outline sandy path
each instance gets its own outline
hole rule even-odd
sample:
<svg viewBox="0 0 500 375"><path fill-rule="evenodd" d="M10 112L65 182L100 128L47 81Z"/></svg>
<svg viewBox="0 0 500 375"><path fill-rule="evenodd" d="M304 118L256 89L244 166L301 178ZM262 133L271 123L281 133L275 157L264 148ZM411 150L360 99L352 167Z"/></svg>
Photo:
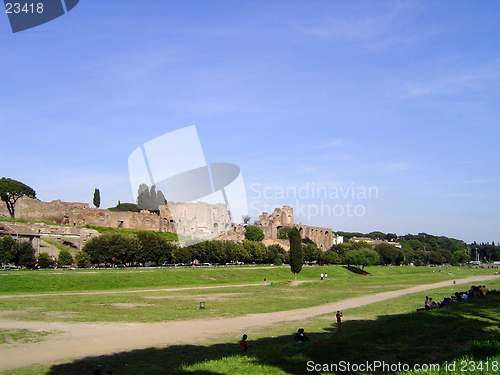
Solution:
<svg viewBox="0 0 500 375"><path fill-rule="evenodd" d="M56 322L26 322L6 320L0 320L0 329L27 329L35 331L55 331L59 333L49 336L39 343L8 345L0 345L0 371L35 364L49 364L54 362L89 356L95 356L156 346L199 343L223 334L233 334L238 338L242 332L251 333L251 329L271 325L275 323L289 321L298 321L317 316L395 298L400 296L453 285L451 280L438 283L418 286L400 290L359 297L315 307L271 313L246 315L242 317L155 323L78 323ZM455 284L472 284L498 278L500 276L476 276L457 280Z"/></svg>

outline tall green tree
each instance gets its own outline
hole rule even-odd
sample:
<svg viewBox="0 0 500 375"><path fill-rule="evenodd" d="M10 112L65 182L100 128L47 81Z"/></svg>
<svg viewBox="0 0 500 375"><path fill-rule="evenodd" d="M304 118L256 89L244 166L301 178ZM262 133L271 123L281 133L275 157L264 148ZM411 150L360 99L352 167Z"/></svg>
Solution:
<svg viewBox="0 0 500 375"><path fill-rule="evenodd" d="M34 267L34 266L36 262L35 254L35 250L31 244L30 242L25 241L19 244L19 250L18 255L16 258L15 262L17 266L26 267Z"/></svg>
<svg viewBox="0 0 500 375"><path fill-rule="evenodd" d="M290 260L291 272L295 274L295 279L297 278L297 274L302 270L303 260L303 250L301 241L301 237L299 231L295 227L289 232L290 248Z"/></svg>
<svg viewBox="0 0 500 375"><path fill-rule="evenodd" d="M97 208L101 207L100 206L100 193L99 189L95 188L94 192L93 201L93 205Z"/></svg>
<svg viewBox="0 0 500 375"><path fill-rule="evenodd" d="M1 200L5 202L8 210L11 217L11 222L14 223L15 221L15 204L19 198L27 196L25 197L35 198L36 193L32 188L19 181L4 177L0 179L0 196Z"/></svg>
<svg viewBox="0 0 500 375"><path fill-rule="evenodd" d="M147 185L145 184L141 184L138 189L137 204L141 209L148 209L149 205L150 198L149 189Z"/></svg>
<svg viewBox="0 0 500 375"><path fill-rule="evenodd" d="M167 202L163 193L160 189L159 191L158 189L156 199L157 203L156 205L158 210L159 210L159 206L163 206L167 204Z"/></svg>
<svg viewBox="0 0 500 375"><path fill-rule="evenodd" d="M160 205L166 205L167 202L165 198L163 193L159 189L157 192L155 185L152 185L150 190L146 184L140 184L138 191L137 204L140 208L151 211L158 211Z"/></svg>
<svg viewBox="0 0 500 375"><path fill-rule="evenodd" d="M0 239L0 264L4 265L9 264L14 262L16 254L18 249L18 245L14 239L10 236L6 236Z"/></svg>

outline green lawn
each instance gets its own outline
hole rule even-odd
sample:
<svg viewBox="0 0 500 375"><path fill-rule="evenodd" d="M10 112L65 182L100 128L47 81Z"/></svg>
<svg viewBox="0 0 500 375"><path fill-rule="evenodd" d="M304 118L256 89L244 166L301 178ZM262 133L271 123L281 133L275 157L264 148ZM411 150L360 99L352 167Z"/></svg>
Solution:
<svg viewBox="0 0 500 375"><path fill-rule="evenodd" d="M275 375L290 374L346 374L377 373L373 371L307 371L317 365L340 369L344 366L385 365L394 368L406 366L412 368L416 365L424 368L439 365L441 371L421 371L417 374L463 374L462 370L465 363L469 371L473 363L477 367L482 365L482 370L470 371L466 374L485 374L488 365L490 374L498 374L492 370L500 361L500 334L498 325L500 321L500 294L456 303L449 307L431 311L413 312L380 316L374 319L345 321L341 333L336 332L333 320L320 317L309 320L303 324L310 339L309 343L298 345L293 342L293 333L297 328L283 323L248 335L251 346L247 355L240 355L237 341L239 337L224 337L204 345L176 345L164 348L153 348L79 360L69 363L45 367L36 366L31 368L4 372L8 375L19 374L44 374L49 375L90 374L98 367L103 373L111 368L114 374L170 374L179 375L196 374L201 375L218 374L222 375L241 374L252 375L271 374ZM454 363L458 371L446 371L445 366ZM390 370L378 373L389 374L398 373ZM321 343L327 346L315 346Z"/></svg>
<svg viewBox="0 0 500 375"><path fill-rule="evenodd" d="M177 268L153 268L131 269L77 270L59 269L55 270L21 271L16 270L0 271L0 295L14 294L52 293L88 291L110 291L207 286L227 285L253 283L262 283L265 277L268 282L274 282L293 281L293 276L288 266L275 266L263 267L256 266L252 267L198 267L194 270L189 267ZM354 274L341 266L311 266L304 267L297 280L314 280L319 281L320 273L328 273L330 282L334 282L339 285L348 285L351 276L360 284L370 285L376 280L383 279L384 285L414 285L456 279L476 274L493 275L493 269L476 269L456 267L387 267L373 266L366 269L372 275L366 276ZM452 271L452 275L447 274Z"/></svg>
<svg viewBox="0 0 500 375"><path fill-rule="evenodd" d="M15 271L2 272L0 278L0 290L4 291L0 296L0 308L5 319L52 321L100 322L153 322L214 317L232 317L245 314L273 312L315 306L369 294L374 294L424 284L455 279L456 275L425 267L373 267L369 269L371 276L356 275L340 266L323 267L305 267L300 274L299 280L305 282L298 285L293 284L293 276L287 267L267 267L172 269L113 270ZM30 296L6 298L8 289L12 289L14 294L23 289L23 284L25 290L29 290ZM479 271L467 269L453 272L466 277ZM329 274L329 281L320 281L318 275L321 271ZM82 294L60 296L55 293L77 292ZM181 291L157 290L169 288L186 288ZM206 302L206 310L199 310L200 302ZM206 289L186 289L192 287L215 287ZM491 270L483 270L482 273L491 274ZM230 286L239 284L252 286ZM216 286L228 286L223 289ZM42 296L38 293L49 293Z"/></svg>
<svg viewBox="0 0 500 375"><path fill-rule="evenodd" d="M251 313L279 311L318 305L363 295L449 280L450 287L409 295L359 308L344 311L343 333L336 333L333 313L300 322L312 341L304 345L294 345L293 334L298 328L298 322L280 323L248 333L252 346L247 356L240 355L236 335L222 335L203 345L176 345L163 348L154 348L79 360L52 366L38 366L3 372L8 375L21 374L92 374L95 368L100 368L103 374L111 368L114 374L194 374L198 375L221 374L327 374L331 371L307 371L318 364L339 365L383 362L387 364L440 364L440 374L453 374L443 367L454 362L459 369L463 369L463 360L469 360L467 369L482 364L483 369L467 374L486 374L486 364L491 375L500 371L491 371L494 360L500 361L500 295L495 294L432 311L414 311L423 305L425 294L438 300L458 290L465 290L469 285L452 285L451 280L469 276L494 274L494 270L479 270L466 268L388 267L369 267L370 276L355 275L341 266L305 267L297 279L306 282L293 286L293 277L288 267L199 268L194 269L7 271L0 272L0 297L18 294L49 294L41 296L0 298L0 311L3 319L54 321L127 321L150 322L185 319L235 316ZM19 331L3 331L3 345L19 340L43 340L43 334L23 330ZM240 285L216 289L186 289L182 291L145 291L155 289L223 286ZM120 291L116 294L84 294L57 296L52 293ZM500 290L500 279L486 283L490 289ZM319 273L329 273L328 281L319 281ZM332 371L336 373L372 373L372 371ZM206 302L206 310L199 310L199 302ZM438 374L435 370L418 374ZM331 343L325 347L315 343ZM255 286L240 286L245 284L259 284Z"/></svg>

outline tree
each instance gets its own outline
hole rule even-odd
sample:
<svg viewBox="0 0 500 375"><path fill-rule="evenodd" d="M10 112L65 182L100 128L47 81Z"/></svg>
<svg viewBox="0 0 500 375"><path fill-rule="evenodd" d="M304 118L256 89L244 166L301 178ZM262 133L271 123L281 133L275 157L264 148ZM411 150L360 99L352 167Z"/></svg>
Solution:
<svg viewBox="0 0 500 375"><path fill-rule="evenodd" d="M128 211L133 212L140 212L142 208L137 205L132 203L118 203L117 206L110 208L107 210L114 212L124 212Z"/></svg>
<svg viewBox="0 0 500 375"><path fill-rule="evenodd" d="M379 260L379 254L374 250L370 248L360 248L362 249L348 251L345 256L344 261L347 265L351 265L360 266L364 269L364 267L376 264Z"/></svg>
<svg viewBox="0 0 500 375"><path fill-rule="evenodd" d="M163 193L160 189L159 191L158 189L156 198L157 204L157 208L159 211L159 206L163 206L167 204L167 202Z"/></svg>
<svg viewBox="0 0 500 375"><path fill-rule="evenodd" d="M263 232L262 229L256 226L247 226L245 232L245 239L251 241L262 241L265 237Z"/></svg>
<svg viewBox="0 0 500 375"><path fill-rule="evenodd" d="M15 224L15 204L19 198L27 196L25 197L35 198L36 192L30 187L18 181L3 177L0 180L0 196L1 200L5 202L8 210L11 217L11 222Z"/></svg>
<svg viewBox="0 0 500 375"><path fill-rule="evenodd" d="M382 243L375 246L375 250L380 254L380 259L383 265L384 264L400 265L405 259L403 251L397 248L393 245L388 243ZM411 249L407 251L412 251Z"/></svg>
<svg viewBox="0 0 500 375"><path fill-rule="evenodd" d="M150 190L146 184L140 184L138 191L137 204L140 208L151 211L158 211L160 205L166 205L166 200L163 193L160 190L156 191L155 185L152 185Z"/></svg>
<svg viewBox="0 0 500 375"><path fill-rule="evenodd" d="M295 274L295 279L297 278L297 274L301 271L303 263L303 250L301 241L301 237L299 231L295 227L289 232L290 246L290 260L291 272Z"/></svg>
<svg viewBox="0 0 500 375"><path fill-rule="evenodd" d="M325 252L322 257L322 260L330 264L337 264L341 263L341 259L338 253L330 249Z"/></svg>
<svg viewBox="0 0 500 375"><path fill-rule="evenodd" d="M289 239L289 234L292 229L294 229L291 227L282 227L278 229L278 239Z"/></svg>
<svg viewBox="0 0 500 375"><path fill-rule="evenodd" d="M19 249L17 258L15 261L17 266L26 267L34 267L34 266L36 262L35 254L35 250L31 244L30 242L24 241L19 245Z"/></svg>
<svg viewBox="0 0 500 375"><path fill-rule="evenodd" d="M250 255L250 259L257 263L263 263L267 260L268 256L267 248L261 243L262 242L246 240L242 242L242 246Z"/></svg>
<svg viewBox="0 0 500 375"><path fill-rule="evenodd" d="M68 266L72 264L73 262L73 258L69 251L65 249L61 249L58 255L58 257L56 263L59 266Z"/></svg>
<svg viewBox="0 0 500 375"><path fill-rule="evenodd" d="M278 244L273 244L268 246L268 262L276 264L279 263L281 264L286 262L286 255L287 253L283 247Z"/></svg>
<svg viewBox="0 0 500 375"><path fill-rule="evenodd" d="M149 208L149 199L150 201L149 189L147 185L145 184L141 184L138 189L137 204L141 209L145 209L145 210Z"/></svg>
<svg viewBox="0 0 500 375"><path fill-rule="evenodd" d="M82 250L75 255L75 259L76 265L80 268L85 268L90 262L90 255L84 251Z"/></svg>
<svg viewBox="0 0 500 375"><path fill-rule="evenodd" d="M244 224L248 224L250 222L251 218L250 216L246 215L242 215L242 219Z"/></svg>
<svg viewBox="0 0 500 375"><path fill-rule="evenodd" d="M38 259L38 266L41 268L48 268L52 266L53 264L53 262L48 253L44 252L43 252L39 254Z"/></svg>
<svg viewBox="0 0 500 375"><path fill-rule="evenodd" d="M440 252L436 251L430 251L429 254L429 259L431 264L439 265L443 263L443 258Z"/></svg>
<svg viewBox="0 0 500 375"><path fill-rule="evenodd" d="M305 261L309 261L309 262L321 260L321 258L323 254L322 250L318 248L316 244L312 241L309 242L303 245L303 256Z"/></svg>
<svg viewBox="0 0 500 375"><path fill-rule="evenodd" d="M141 250L139 254L138 260L143 263L148 262L160 263L160 260L168 261L170 259L163 259L167 255L166 258L171 258L171 248L168 255L165 254L167 247L166 241L159 235L151 231L141 231L137 236L138 239L141 245Z"/></svg>
<svg viewBox="0 0 500 375"><path fill-rule="evenodd" d="M18 245L14 239L10 236L6 236L0 239L0 264L4 265L9 264L13 262L17 251L17 247Z"/></svg>
<svg viewBox="0 0 500 375"><path fill-rule="evenodd" d="M100 206L100 193L99 189L95 188L94 192L93 201L93 205L97 208L101 207Z"/></svg>

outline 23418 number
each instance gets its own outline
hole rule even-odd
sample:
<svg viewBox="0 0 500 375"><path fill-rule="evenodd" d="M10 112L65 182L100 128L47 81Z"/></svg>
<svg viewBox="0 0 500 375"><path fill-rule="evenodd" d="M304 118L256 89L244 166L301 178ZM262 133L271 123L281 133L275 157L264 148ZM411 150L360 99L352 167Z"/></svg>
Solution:
<svg viewBox="0 0 500 375"><path fill-rule="evenodd" d="M13 13L17 14L22 12L27 13L43 13L43 3L37 3L36 5L33 3L29 4L25 2L22 8L20 3L6 3L6 13L10 14Z"/></svg>

